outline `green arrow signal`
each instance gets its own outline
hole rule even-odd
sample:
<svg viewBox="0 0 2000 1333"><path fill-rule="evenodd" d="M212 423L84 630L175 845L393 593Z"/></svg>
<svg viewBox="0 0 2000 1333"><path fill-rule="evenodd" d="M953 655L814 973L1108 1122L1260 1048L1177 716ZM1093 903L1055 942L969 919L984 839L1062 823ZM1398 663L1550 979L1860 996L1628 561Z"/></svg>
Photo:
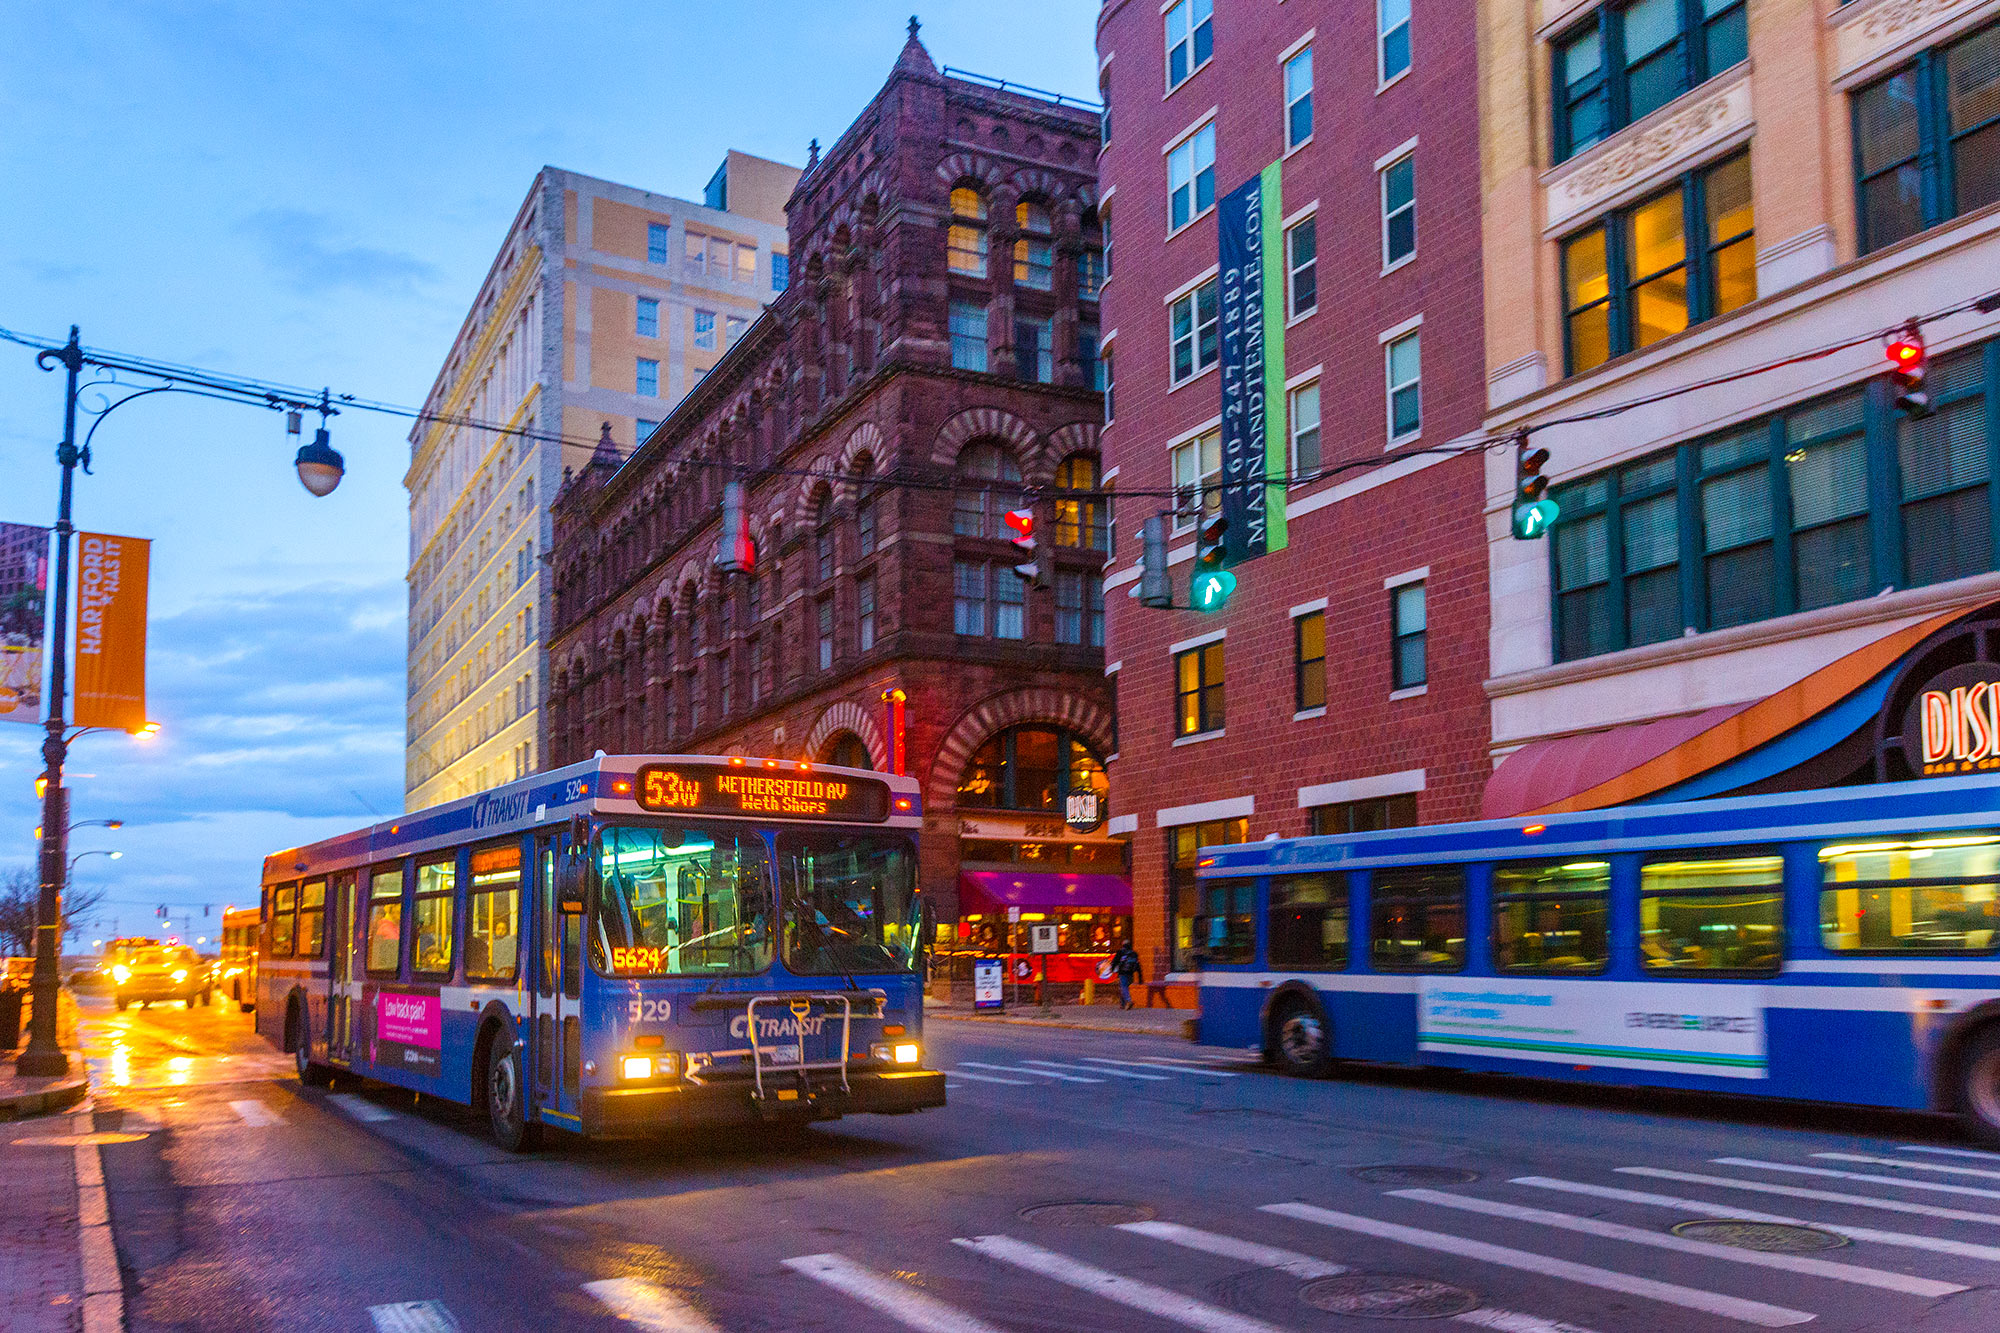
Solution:
<svg viewBox="0 0 2000 1333"><path fill-rule="evenodd" d="M1190 584L1190 596L1194 609L1206 612L1214 612L1222 609L1237 586L1236 575L1226 570L1211 570L1197 573Z"/></svg>
<svg viewBox="0 0 2000 1333"><path fill-rule="evenodd" d="M1512 513L1513 534L1517 539L1530 540L1543 537L1559 515L1559 507L1555 501L1545 498L1531 503L1515 504Z"/></svg>

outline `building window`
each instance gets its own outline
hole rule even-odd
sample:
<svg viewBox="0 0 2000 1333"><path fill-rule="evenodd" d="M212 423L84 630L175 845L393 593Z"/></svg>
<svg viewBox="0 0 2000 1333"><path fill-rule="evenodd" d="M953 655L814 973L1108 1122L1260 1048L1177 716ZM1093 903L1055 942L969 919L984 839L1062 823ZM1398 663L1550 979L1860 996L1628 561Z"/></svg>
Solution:
<svg viewBox="0 0 2000 1333"><path fill-rule="evenodd" d="M670 229L668 224L650 222L647 226L647 262L655 264L664 264L669 260Z"/></svg>
<svg viewBox="0 0 2000 1333"><path fill-rule="evenodd" d="M639 297L636 301L636 312L635 331L638 336L647 337L657 337L659 330L658 318L659 312L659 301L653 298Z"/></svg>
<svg viewBox="0 0 2000 1333"><path fill-rule="evenodd" d="M876 550L876 527L875 502L872 496L858 501L856 508L857 555L866 557Z"/></svg>
<svg viewBox="0 0 2000 1333"><path fill-rule="evenodd" d="M1099 359L1101 388L1103 396L1103 421L1108 426L1115 418L1114 400L1115 372L1115 359L1112 349L1106 348L1101 351Z"/></svg>
<svg viewBox="0 0 2000 1333"><path fill-rule="evenodd" d="M1094 248L1086 248L1079 251L1077 258L1078 292L1080 299L1096 299L1100 294L1106 274L1104 251Z"/></svg>
<svg viewBox="0 0 2000 1333"><path fill-rule="evenodd" d="M1391 590L1392 608L1392 688L1398 690L1423 686L1427 680L1427 599L1425 582L1414 582Z"/></svg>
<svg viewBox="0 0 2000 1333"><path fill-rule="evenodd" d="M635 442L642 444L649 439L660 423L655 419L638 418L635 422ZM525 581L525 574L521 581Z"/></svg>
<svg viewBox="0 0 2000 1333"><path fill-rule="evenodd" d="M983 304L964 301L952 301L949 310L952 366L957 369L985 372L988 368L988 311Z"/></svg>
<svg viewBox="0 0 2000 1333"><path fill-rule="evenodd" d="M1095 551L1108 551L1108 506L1096 493L1100 484L1099 464L1094 457L1078 454L1063 460L1055 473L1055 485L1058 493L1055 506L1055 542L1058 546L1079 547Z"/></svg>
<svg viewBox="0 0 2000 1333"><path fill-rule="evenodd" d="M1249 841L1247 818L1173 827L1165 831L1168 863L1168 895L1174 920L1171 966L1179 972L1197 967L1210 946L1206 933L1196 927L1210 914L1202 912L1201 885L1196 877L1199 848L1239 844Z"/></svg>
<svg viewBox="0 0 2000 1333"><path fill-rule="evenodd" d="M986 618L988 567L984 562L960 560L954 562L954 633L965 636L983 636L986 632Z"/></svg>
<svg viewBox="0 0 2000 1333"><path fill-rule="evenodd" d="M1383 260L1385 269L1399 264L1414 255L1417 243L1416 222L1414 156L1409 154L1380 172L1383 225Z"/></svg>
<svg viewBox="0 0 2000 1333"><path fill-rule="evenodd" d="M1219 431L1210 431L1173 447L1171 454L1174 491L1174 531L1181 532L1193 528L1199 515L1221 512L1221 437Z"/></svg>
<svg viewBox="0 0 2000 1333"><path fill-rule="evenodd" d="M1313 135L1313 74L1312 49L1309 45L1285 62L1283 69L1283 81L1286 145L1288 149L1298 148Z"/></svg>
<svg viewBox="0 0 2000 1333"><path fill-rule="evenodd" d="M749 679L748 683L751 706L755 707L762 702L764 695L764 672L765 668L764 647L761 638L753 635L748 642L748 661Z"/></svg>
<svg viewBox="0 0 2000 1333"><path fill-rule="evenodd" d="M1019 467L1012 455L996 444L980 442L966 447L960 456L953 514L953 531L956 536L1001 538L1006 536L1003 520L1004 513L1021 505Z"/></svg>
<svg viewBox="0 0 2000 1333"><path fill-rule="evenodd" d="M728 719L733 714L733 682L732 657L730 652L724 651L718 655L716 671L719 683L718 718Z"/></svg>
<svg viewBox="0 0 2000 1333"><path fill-rule="evenodd" d="M1077 359L1085 387L1101 392L1104 388L1103 370L1099 347L1098 329L1095 325L1079 324L1077 332Z"/></svg>
<svg viewBox="0 0 2000 1333"><path fill-rule="evenodd" d="M659 397L659 363L657 359L639 358L636 361L635 384L635 393L640 396Z"/></svg>
<svg viewBox="0 0 2000 1333"><path fill-rule="evenodd" d="M1748 155L1739 155L1705 171L1692 174L1665 191L1610 217L1563 243L1563 263L1566 300L1566 351L1569 373L1582 373L1617 355L1646 346L1756 299L1754 224ZM1689 243L1687 219L1696 221L1694 244Z"/></svg>
<svg viewBox="0 0 2000 1333"><path fill-rule="evenodd" d="M954 564L954 629L957 634L1019 641L1024 635L1025 583L1008 566L973 560L956 560Z"/></svg>
<svg viewBox="0 0 2000 1333"><path fill-rule="evenodd" d="M2000 199L2000 26L1990 26L1949 44L1921 53L1913 62L1853 95L1853 120L1861 250L1865 253Z"/></svg>
<svg viewBox="0 0 2000 1333"><path fill-rule="evenodd" d="M968 186L958 186L950 194L951 221L947 233L948 267L952 273L969 278L984 279L988 273L987 201L978 190Z"/></svg>
<svg viewBox="0 0 2000 1333"><path fill-rule="evenodd" d="M824 671L832 669L834 654L834 611L832 597L824 596L818 602L816 608L817 656L819 670Z"/></svg>
<svg viewBox="0 0 2000 1333"><path fill-rule="evenodd" d="M1421 430L1421 398L1420 389L1421 367L1420 332L1414 331L1387 342L1385 349L1389 433L1392 443L1416 436Z"/></svg>
<svg viewBox="0 0 2000 1333"><path fill-rule="evenodd" d="M1104 622L1102 583L1100 576L1079 571L1059 571L1056 580L1056 638L1058 643L1081 644L1101 648L1103 644Z"/></svg>
<svg viewBox="0 0 2000 1333"><path fill-rule="evenodd" d="M717 347L716 336L716 313L710 310L696 309L693 313L693 346L699 349L713 350Z"/></svg>
<svg viewBox="0 0 2000 1333"><path fill-rule="evenodd" d="M857 642L860 651L865 652L873 648L875 641L876 616L875 581L872 574L862 576L857 582Z"/></svg>
<svg viewBox="0 0 2000 1333"><path fill-rule="evenodd" d="M735 276L737 281L747 283L754 282L757 264L757 250L755 246L739 244L735 248Z"/></svg>
<svg viewBox="0 0 2000 1333"><path fill-rule="evenodd" d="M731 315L726 317L725 324L725 346L735 345L747 328L747 322L743 317Z"/></svg>
<svg viewBox="0 0 2000 1333"><path fill-rule="evenodd" d="M1325 611L1319 610L1293 617L1294 639L1294 707L1297 712L1324 708L1326 704L1326 670Z"/></svg>
<svg viewBox="0 0 2000 1333"><path fill-rule="evenodd" d="M1166 52L1166 85L1169 92L1176 88L1211 58L1213 46L1212 20L1213 0L1177 0L1165 12L1164 21Z"/></svg>
<svg viewBox="0 0 2000 1333"><path fill-rule="evenodd" d="M1607 5L1554 42L1552 65L1555 83L1555 148L1557 160L1564 160L1656 110L1689 89L1742 61L1747 56L1747 29L1744 0L1637 0L1621 6Z"/></svg>
<svg viewBox="0 0 2000 1333"><path fill-rule="evenodd" d="M1210 209L1214 202L1215 124L1210 122L1194 132L1168 152L1168 166L1170 232L1179 230Z"/></svg>
<svg viewBox="0 0 2000 1333"><path fill-rule="evenodd" d="M1320 437L1320 385L1315 381L1290 391L1289 397L1289 418L1291 434L1292 478L1294 482L1316 479L1322 465Z"/></svg>
<svg viewBox="0 0 2000 1333"><path fill-rule="evenodd" d="M1192 291L1174 300L1170 307L1171 345L1171 377L1174 385L1181 384L1214 366L1219 358L1217 281L1211 278Z"/></svg>
<svg viewBox="0 0 2000 1333"><path fill-rule="evenodd" d="M687 230L684 234L684 268L690 276L700 277L706 275L707 238L702 234Z"/></svg>
<svg viewBox="0 0 2000 1333"><path fill-rule="evenodd" d="M772 287L774 291L782 291L788 286L789 276L789 259L787 254L773 253L771 260Z"/></svg>
<svg viewBox="0 0 2000 1333"><path fill-rule="evenodd" d="M1411 66L1411 0L1377 0L1379 69L1380 83L1386 84L1404 74Z"/></svg>
<svg viewBox="0 0 2000 1333"><path fill-rule="evenodd" d="M1285 238L1290 318L1295 319L1313 312L1317 304L1316 263L1316 216L1309 216L1286 230Z"/></svg>
<svg viewBox="0 0 2000 1333"><path fill-rule="evenodd" d="M1224 641L1217 641L1175 654L1174 661L1176 692L1176 735L1185 737L1219 731L1224 728Z"/></svg>
<svg viewBox="0 0 2000 1333"><path fill-rule="evenodd" d="M827 524L815 532L815 560L817 581L824 583L833 576L835 565L835 548L834 531L825 516L827 507L822 506L822 522Z"/></svg>
<svg viewBox="0 0 2000 1333"><path fill-rule="evenodd" d="M1308 812L1310 833L1315 836L1336 836L1376 830L1417 826L1417 796L1405 793L1312 807Z"/></svg>
<svg viewBox="0 0 2000 1333"><path fill-rule="evenodd" d="M1052 317L1038 317L1017 317L1014 322L1015 350L1017 373L1020 379L1041 383L1051 383L1053 379Z"/></svg>
<svg viewBox="0 0 2000 1333"><path fill-rule="evenodd" d="M954 801L959 808L1019 810L1063 814L1072 793L1095 792L1102 800L1109 792L1102 758L1083 737L1064 730L1035 724L1007 728L988 739L967 761Z"/></svg>
<svg viewBox="0 0 2000 1333"><path fill-rule="evenodd" d="M1052 288L1053 262L1052 226L1047 208L1039 203L1024 201L1016 206L1016 219L1020 234L1014 244L1013 272L1015 285L1047 292Z"/></svg>

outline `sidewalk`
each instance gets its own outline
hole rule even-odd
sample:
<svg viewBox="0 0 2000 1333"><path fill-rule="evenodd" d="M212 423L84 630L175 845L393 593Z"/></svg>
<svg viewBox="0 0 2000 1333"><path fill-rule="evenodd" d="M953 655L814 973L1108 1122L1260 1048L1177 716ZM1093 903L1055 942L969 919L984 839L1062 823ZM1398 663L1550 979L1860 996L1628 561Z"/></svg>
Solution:
<svg viewBox="0 0 2000 1333"><path fill-rule="evenodd" d="M15 1073L14 1059L19 1050L0 1053L0 1122L19 1120L68 1108L83 1100L88 1091L87 1067L76 1045L76 1006L73 998L65 991L59 994L58 1017L59 1039L64 1049L71 1053L71 1067L68 1074L55 1078L22 1078ZM29 1018L24 1011L21 1040L25 1046Z"/></svg>
<svg viewBox="0 0 2000 1333"><path fill-rule="evenodd" d="M925 997L926 1019L1019 1025L1171 1037L1193 1040L1196 1011L1189 1009L1137 1008L1125 1012L1114 1003L1055 1005L1045 1014L1026 994L1020 1006L1010 1005L999 1011L974 1011L969 1001L951 1001Z"/></svg>

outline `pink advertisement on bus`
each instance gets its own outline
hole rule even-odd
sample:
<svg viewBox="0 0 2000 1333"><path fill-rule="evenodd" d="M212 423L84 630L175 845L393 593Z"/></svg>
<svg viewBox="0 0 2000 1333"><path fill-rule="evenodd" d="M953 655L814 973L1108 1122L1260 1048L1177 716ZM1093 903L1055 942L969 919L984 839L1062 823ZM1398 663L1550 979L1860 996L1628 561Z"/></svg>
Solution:
<svg viewBox="0 0 2000 1333"><path fill-rule="evenodd" d="M436 1074L440 1067L441 1027L441 1007L439 994L381 990L375 994L373 1039L370 1062L398 1067L415 1073Z"/></svg>

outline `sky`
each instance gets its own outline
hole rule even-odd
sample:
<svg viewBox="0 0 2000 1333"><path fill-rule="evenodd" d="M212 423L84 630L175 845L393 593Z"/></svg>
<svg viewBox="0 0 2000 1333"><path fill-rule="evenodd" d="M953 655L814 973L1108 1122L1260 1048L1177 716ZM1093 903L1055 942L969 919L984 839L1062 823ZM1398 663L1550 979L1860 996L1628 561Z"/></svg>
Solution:
<svg viewBox="0 0 2000 1333"><path fill-rule="evenodd" d="M830 145L882 83L906 38L907 0L523 4L508 0L327 4L96 0L88 5L9 5L0 76L0 328L59 339L77 323L87 346L403 404L420 404L535 172L548 164L695 200L729 147L801 165L811 138ZM153 742L86 734L71 749L72 820L125 819L123 830L78 829L71 850L122 850L79 862L75 879L105 895L89 939L159 930L213 941L223 906L255 902L262 856L401 811L407 544L407 422L348 412L331 424L348 473L334 496L316 501L297 482L282 416L257 408L158 394L110 415L94 441L95 474L76 478L78 528L153 540L148 712L164 729ZM953 1L921 7L922 37L936 62L1080 97L1095 93L1094 0ZM30 350L0 343L0 520L47 525L55 516L61 375L38 372ZM0 869L33 864L40 731L0 723Z"/></svg>

